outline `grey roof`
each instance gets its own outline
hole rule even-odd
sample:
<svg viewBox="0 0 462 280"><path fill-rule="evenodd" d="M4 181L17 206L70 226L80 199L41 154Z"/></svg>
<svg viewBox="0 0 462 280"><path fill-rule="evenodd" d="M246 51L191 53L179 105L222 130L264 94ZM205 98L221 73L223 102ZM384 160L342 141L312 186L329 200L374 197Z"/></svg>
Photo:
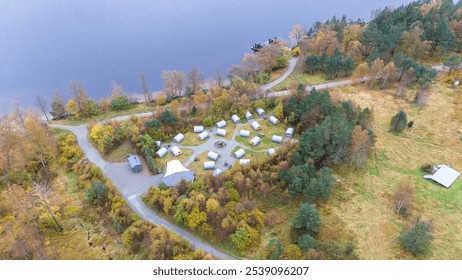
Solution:
<svg viewBox="0 0 462 280"><path fill-rule="evenodd" d="M209 137L209 133L206 131L201 132L198 136L198 138L201 140L207 139L205 138Z"/></svg>
<svg viewBox="0 0 462 280"><path fill-rule="evenodd" d="M272 142L279 143L281 143L283 139L282 136L274 135L272 137Z"/></svg>
<svg viewBox="0 0 462 280"><path fill-rule="evenodd" d="M188 169L183 166L180 161L176 160L173 160L169 162L168 161L165 175L161 180L165 185L169 186L173 186L180 182L181 180L185 180L191 183L194 179L194 171Z"/></svg>
<svg viewBox="0 0 462 280"><path fill-rule="evenodd" d="M242 137L246 137L246 138L250 137L250 131L248 130L240 130L240 136Z"/></svg>
<svg viewBox="0 0 462 280"><path fill-rule="evenodd" d="M240 122L240 118L236 115L232 115L231 120L235 123L239 123Z"/></svg>
<svg viewBox="0 0 462 280"><path fill-rule="evenodd" d="M256 110L257 114L261 116L265 114L266 114L264 109L260 108L257 108Z"/></svg>
<svg viewBox="0 0 462 280"><path fill-rule="evenodd" d="M141 166L142 164L140 159L138 155L132 154L128 157L128 161L129 163L131 168L138 166Z"/></svg>
<svg viewBox="0 0 462 280"><path fill-rule="evenodd" d="M225 127L226 126L226 122L223 120L220 121L215 124L216 127L221 128Z"/></svg>
<svg viewBox="0 0 462 280"><path fill-rule="evenodd" d="M254 130L258 130L262 128L261 127L260 125L257 121L253 121L251 124L251 126Z"/></svg>
<svg viewBox="0 0 462 280"><path fill-rule="evenodd" d="M207 170L215 169L215 162L213 161L207 161L209 162L204 162L204 169Z"/></svg>
<svg viewBox="0 0 462 280"><path fill-rule="evenodd" d="M204 131L204 126L194 126L194 132L196 133L200 133Z"/></svg>
<svg viewBox="0 0 462 280"><path fill-rule="evenodd" d="M208 159L215 161L219 159L220 155L219 154L212 151L209 151L208 156L207 154Z"/></svg>
<svg viewBox="0 0 462 280"><path fill-rule="evenodd" d="M256 136L249 141L250 143L251 144L255 146L259 145L261 141L261 138L257 136Z"/></svg>
<svg viewBox="0 0 462 280"><path fill-rule="evenodd" d="M239 165L243 165L250 164L250 159L240 159L239 163L241 164Z"/></svg>
<svg viewBox="0 0 462 280"><path fill-rule="evenodd" d="M277 151L273 148L270 148L268 151L268 155L271 156L273 156L276 152Z"/></svg>
<svg viewBox="0 0 462 280"><path fill-rule="evenodd" d="M253 119L253 117L252 112L251 114L248 110L245 114L245 118L248 119L246 120Z"/></svg>
<svg viewBox="0 0 462 280"><path fill-rule="evenodd" d="M245 154L245 151L242 149L240 149L236 151L233 155L234 157L238 159L242 158Z"/></svg>
<svg viewBox="0 0 462 280"><path fill-rule="evenodd" d="M226 136L227 132L226 130L219 128L218 130L217 128L216 134L220 136Z"/></svg>
<svg viewBox="0 0 462 280"><path fill-rule="evenodd" d="M186 137L181 133L177 134L174 138L174 141L178 143L179 143Z"/></svg>
<svg viewBox="0 0 462 280"><path fill-rule="evenodd" d="M436 182L448 188L452 185L459 176L460 174L459 172L445 165L439 165L437 166L438 170L432 175L425 175L424 178L429 179L431 179Z"/></svg>
<svg viewBox="0 0 462 280"><path fill-rule="evenodd" d="M176 146L172 146L171 149L171 153L175 156L181 155L182 153L182 151Z"/></svg>
<svg viewBox="0 0 462 280"><path fill-rule="evenodd" d="M270 116L268 120L269 120L270 123L275 124L279 123L280 122L276 117L272 116Z"/></svg>
<svg viewBox="0 0 462 280"><path fill-rule="evenodd" d="M164 147L163 147L159 149L156 153L160 158L164 157L168 152L168 150Z"/></svg>
<svg viewBox="0 0 462 280"><path fill-rule="evenodd" d="M223 171L222 170L217 168L217 169L214 170L213 175L215 177L217 177L223 173Z"/></svg>
<svg viewBox="0 0 462 280"><path fill-rule="evenodd" d="M294 133L294 129L292 128L287 128L285 135L288 137L293 137Z"/></svg>
<svg viewBox="0 0 462 280"><path fill-rule="evenodd" d="M174 186L180 182L182 180L189 181L187 182L192 182L194 179L194 171L190 171L192 170L188 171L178 172L163 178L161 180L165 185L170 187Z"/></svg>

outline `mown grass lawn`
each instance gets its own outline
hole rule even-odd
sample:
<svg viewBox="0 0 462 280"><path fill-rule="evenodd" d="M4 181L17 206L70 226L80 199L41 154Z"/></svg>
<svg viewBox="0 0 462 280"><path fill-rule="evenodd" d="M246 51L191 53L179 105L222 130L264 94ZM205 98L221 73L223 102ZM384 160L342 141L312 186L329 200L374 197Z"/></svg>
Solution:
<svg viewBox="0 0 462 280"><path fill-rule="evenodd" d="M266 120L260 120L258 122L262 128L262 130L254 131L250 124L245 125L239 128L239 130L250 130L250 137L248 138L242 137L238 134L235 139L236 141L240 143L244 146L252 149L256 151L260 151L267 150L270 148L274 148L279 146L280 144L272 142L272 136L276 135L284 137L287 127L285 127L283 123L281 123L274 125L270 123ZM262 139L261 143L255 147L248 142L254 137L259 135L259 133L263 133L265 135Z"/></svg>

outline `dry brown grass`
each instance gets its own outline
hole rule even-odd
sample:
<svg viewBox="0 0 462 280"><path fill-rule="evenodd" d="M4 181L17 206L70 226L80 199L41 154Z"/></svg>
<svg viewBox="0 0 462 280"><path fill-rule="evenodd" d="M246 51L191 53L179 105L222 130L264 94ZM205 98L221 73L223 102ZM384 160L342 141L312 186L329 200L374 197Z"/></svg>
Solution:
<svg viewBox="0 0 462 280"><path fill-rule="evenodd" d="M345 228L356 236L357 251L361 259L389 259L412 258L412 256L404 252L399 248L397 240L402 229L415 217L420 215L425 219L434 221L436 226L432 254L424 258L439 259L462 259L462 226L460 222L462 211L462 181L460 177L451 188L447 189L422 178L424 174L419 167L426 163L437 164L446 164L460 171L462 170L462 142L458 139L462 134L462 125L458 120L453 118L453 112L462 110L462 105L454 103L455 90L436 84L431 88L429 104L423 108L416 107L411 101L415 92L411 90L403 99L394 96L395 89L382 91L369 89L361 86L338 88L330 91L340 99L350 99L362 107L374 108L374 130L377 136L375 152L365 170L354 171L343 168L336 168L336 174L342 181L325 208L321 208L321 217L327 212L335 213L344 223ZM401 180L410 180L416 187L415 207L407 221L393 212L392 195ZM409 121L414 120L414 128L405 130L402 134L391 134L388 129L391 118L400 108L407 113Z"/></svg>

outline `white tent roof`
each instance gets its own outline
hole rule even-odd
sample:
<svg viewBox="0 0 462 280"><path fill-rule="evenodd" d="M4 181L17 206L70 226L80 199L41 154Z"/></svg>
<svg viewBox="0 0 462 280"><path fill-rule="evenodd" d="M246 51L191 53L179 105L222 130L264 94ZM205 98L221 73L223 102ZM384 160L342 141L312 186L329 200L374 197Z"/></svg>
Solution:
<svg viewBox="0 0 462 280"><path fill-rule="evenodd" d="M431 179L447 188L449 188L459 176L460 174L459 172L445 165L439 165L436 167L440 168L432 175L426 175L425 178L427 179Z"/></svg>
<svg viewBox="0 0 462 280"><path fill-rule="evenodd" d="M252 118L253 118L252 112L251 114L248 110L245 114L245 118L248 120Z"/></svg>
<svg viewBox="0 0 462 280"><path fill-rule="evenodd" d="M240 136L245 137L250 137L250 131L248 130L240 130Z"/></svg>
<svg viewBox="0 0 462 280"><path fill-rule="evenodd" d="M200 133L204 131L204 126L194 126L194 132L196 133Z"/></svg>
<svg viewBox="0 0 462 280"><path fill-rule="evenodd" d="M181 180L185 180L191 182L194 180L194 171L190 170L189 170L182 165L180 161L176 160L173 160L167 163L167 169L164 177L161 179L164 184L168 186L173 186L180 182Z"/></svg>
<svg viewBox="0 0 462 280"><path fill-rule="evenodd" d="M220 169L215 169L213 173L213 176L216 177L223 173L224 172Z"/></svg>
<svg viewBox="0 0 462 280"><path fill-rule="evenodd" d="M163 147L159 149L156 153L159 157L162 157L166 155L168 151L165 147Z"/></svg>
<svg viewBox="0 0 462 280"><path fill-rule="evenodd" d="M216 127L221 128L225 127L226 126L226 122L223 120L220 121L216 123Z"/></svg>
<svg viewBox="0 0 462 280"><path fill-rule="evenodd" d="M231 118L234 123L235 123L240 121L240 118L236 115L232 115L232 117Z"/></svg>

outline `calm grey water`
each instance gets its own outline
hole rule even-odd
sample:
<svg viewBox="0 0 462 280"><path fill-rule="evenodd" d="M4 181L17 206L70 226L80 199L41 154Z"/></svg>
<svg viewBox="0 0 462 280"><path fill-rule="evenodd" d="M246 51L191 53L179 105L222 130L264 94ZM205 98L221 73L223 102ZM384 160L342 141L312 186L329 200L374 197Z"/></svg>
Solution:
<svg viewBox="0 0 462 280"><path fill-rule="evenodd" d="M213 76L217 71L225 74L231 65L240 63L243 53L250 52L250 45L275 37L286 39L294 23L310 26L316 21L346 14L349 18L370 20L371 10L391 6L398 6L412 1L400 0L251 0L218 1L214 0L69 0L0 0L0 116L10 111L11 102L18 102L25 107L34 106L33 98L38 94L49 99L53 90L58 89L67 97L69 81L80 80L94 100L111 93L111 80L121 85L126 92L141 92L140 73L144 71L151 91L162 89L161 70L175 70L189 71L193 67L198 67L207 78Z"/></svg>

